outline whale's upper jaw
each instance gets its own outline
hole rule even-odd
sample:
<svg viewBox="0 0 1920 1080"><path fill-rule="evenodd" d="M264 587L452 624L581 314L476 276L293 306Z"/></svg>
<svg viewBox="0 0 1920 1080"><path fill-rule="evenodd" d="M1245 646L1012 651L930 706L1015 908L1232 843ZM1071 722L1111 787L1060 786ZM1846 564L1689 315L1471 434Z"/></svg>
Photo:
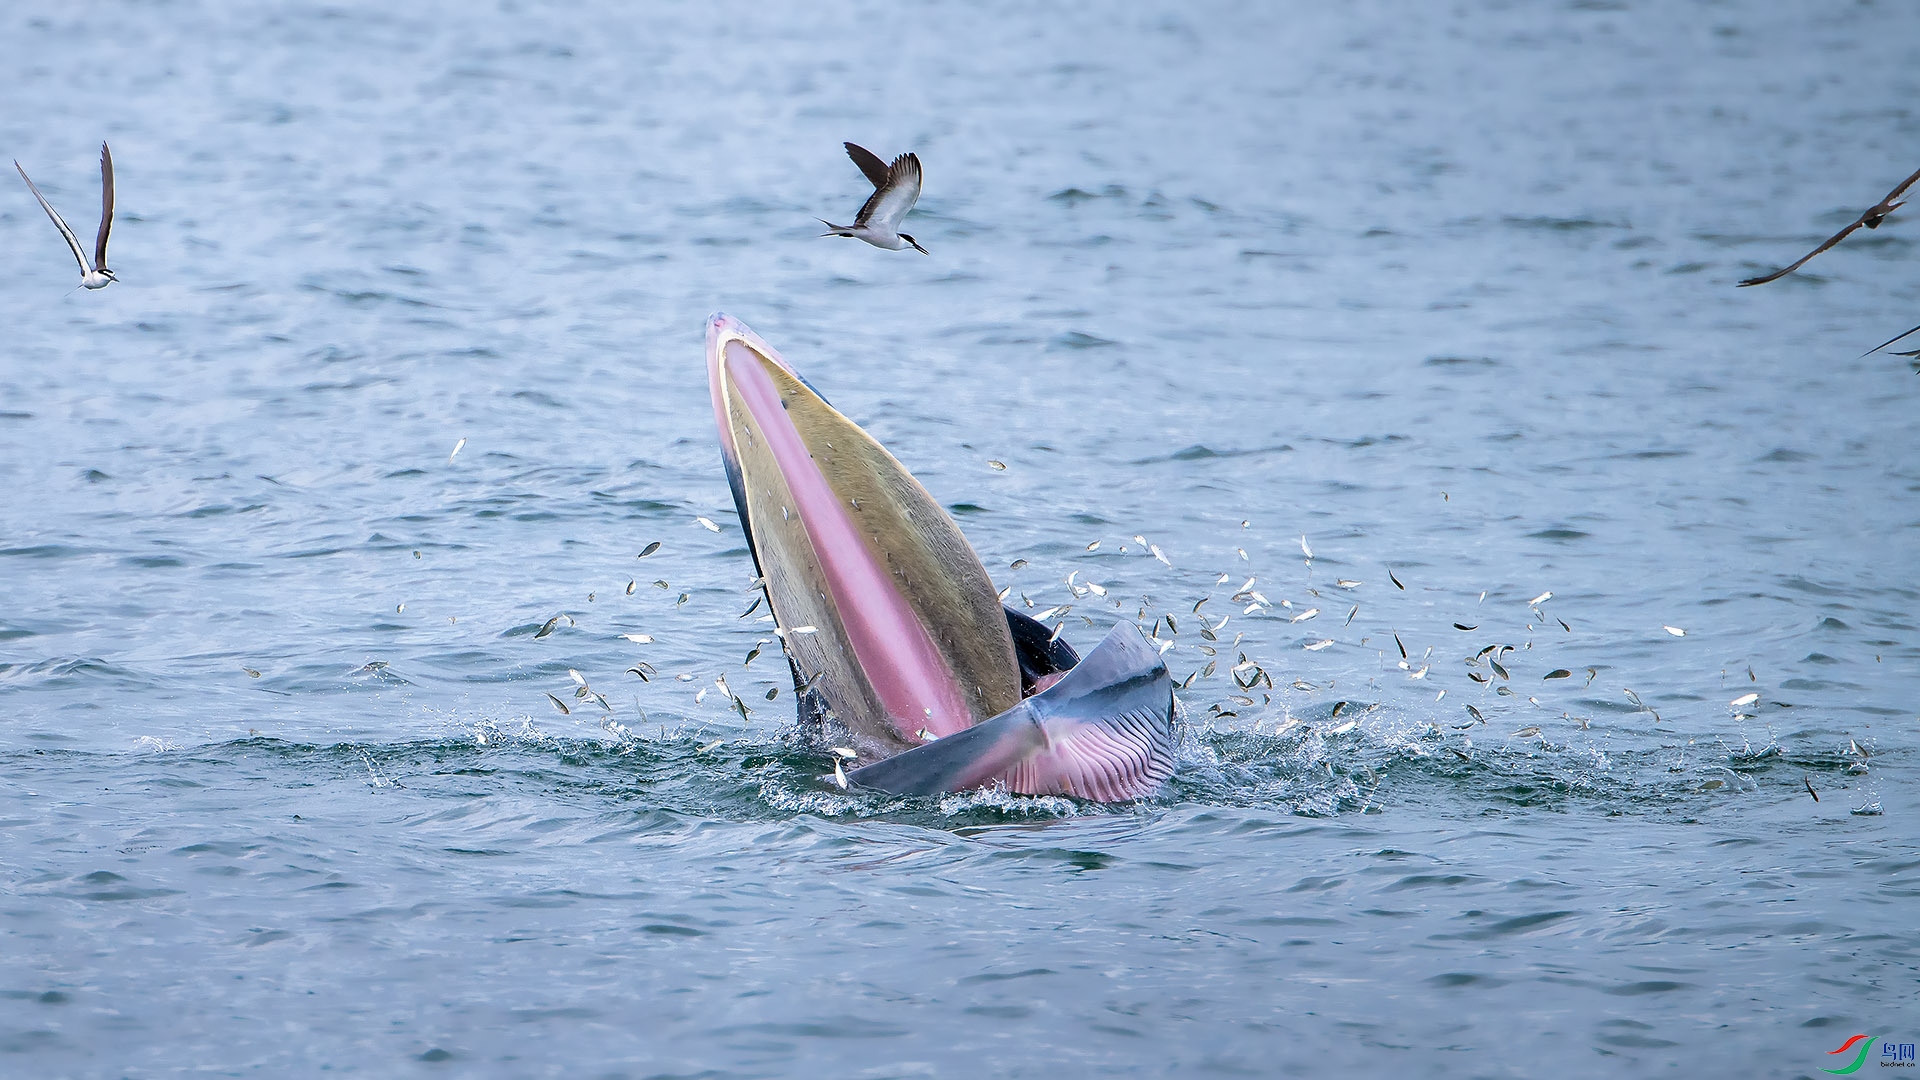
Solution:
<svg viewBox="0 0 1920 1080"><path fill-rule="evenodd" d="M707 325L707 355L710 386L724 459L740 518L799 681L853 740L862 761L873 761L959 732L1020 702L1021 675L1007 621L985 569L947 513L882 446L825 402L776 351L731 317L716 314Z"/></svg>

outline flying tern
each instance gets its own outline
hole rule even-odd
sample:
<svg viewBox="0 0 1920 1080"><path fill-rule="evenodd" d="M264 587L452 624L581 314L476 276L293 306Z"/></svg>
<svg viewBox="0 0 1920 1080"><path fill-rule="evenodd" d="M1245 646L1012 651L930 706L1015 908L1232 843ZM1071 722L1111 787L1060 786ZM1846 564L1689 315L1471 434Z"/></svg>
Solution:
<svg viewBox="0 0 1920 1080"><path fill-rule="evenodd" d="M891 250L900 250L910 246L924 254L929 254L912 236L898 231L900 225L917 201L922 185L921 163L915 154L907 153L897 157L889 167L876 154L848 141L844 146L849 156L876 189L860 209L853 226L836 225L821 219L831 231L826 234L856 238L875 246Z"/></svg>
<svg viewBox="0 0 1920 1080"><path fill-rule="evenodd" d="M103 142L101 153L102 195L102 215L97 234L93 259L90 261L73 231L57 211L52 207L15 159L16 168L39 203L62 234L78 263L82 274L81 285L90 290L101 289L118 279L106 263L106 252L114 210L115 194L112 158L107 144Z"/></svg>
<svg viewBox="0 0 1920 1080"><path fill-rule="evenodd" d="M1877 228L1886 217L1906 202L1902 197L1920 178L1920 171L1916 171L1900 183L1879 202L1862 213L1858 218L1797 261L1786 267L1769 274L1744 280L1737 284L1742 287L1764 284L1790 274L1816 256L1834 246L1862 226L1871 229Z"/></svg>

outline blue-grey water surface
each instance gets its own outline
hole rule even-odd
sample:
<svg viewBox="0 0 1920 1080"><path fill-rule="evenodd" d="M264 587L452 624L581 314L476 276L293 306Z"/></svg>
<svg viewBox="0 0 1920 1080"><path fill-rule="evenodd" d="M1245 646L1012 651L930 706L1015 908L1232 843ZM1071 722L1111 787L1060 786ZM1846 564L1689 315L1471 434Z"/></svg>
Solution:
<svg viewBox="0 0 1920 1080"><path fill-rule="evenodd" d="M1799 256L1920 164L1920 9L1904 4L809 5L25 3L0 12L0 146L91 237L102 138L118 163L117 285L92 294L23 184L0 185L0 1076L301 1076L1819 1075L1848 1036L1920 1037L1920 832L1913 828L1920 728L1920 380L1900 357L1858 354L1920 319L1919 221L1895 216L1768 287L1732 285ZM1186 731L1176 783L1137 807L979 794L915 801L831 788L827 756L793 739L789 683L747 587L753 572L718 463L701 343L710 311L743 318L905 462L955 515L999 583L1085 648L1122 617L1167 639ZM866 194L840 141L922 156L927 191L910 224L930 257L817 236Z"/></svg>

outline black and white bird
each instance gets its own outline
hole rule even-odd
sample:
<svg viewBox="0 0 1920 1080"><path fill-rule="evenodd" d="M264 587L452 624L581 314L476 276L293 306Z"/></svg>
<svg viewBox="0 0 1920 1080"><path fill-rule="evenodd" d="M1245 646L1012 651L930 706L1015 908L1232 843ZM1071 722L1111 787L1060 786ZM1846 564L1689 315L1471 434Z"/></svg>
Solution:
<svg viewBox="0 0 1920 1080"><path fill-rule="evenodd" d="M848 141L844 146L849 156L876 189L860 209L853 226L836 225L820 219L831 231L826 234L860 239L871 245L891 250L900 250L910 246L924 254L929 254L911 235L900 232L898 228L918 200L922 183L921 165L916 155L910 152L897 157L889 167L876 154Z"/></svg>
<svg viewBox="0 0 1920 1080"><path fill-rule="evenodd" d="M97 234L93 259L89 261L83 248L72 230L57 211L47 201L16 159L16 168L39 203L62 234L78 263L82 274L81 285L90 290L103 288L118 279L106 263L106 252L114 210L115 194L112 158L107 144L103 142L101 151L102 195L102 214Z"/></svg>
<svg viewBox="0 0 1920 1080"><path fill-rule="evenodd" d="M1794 263L1772 273L1740 281L1739 286L1743 287L1764 284L1792 273L1813 258L1839 243L1854 231L1863 226L1869 229L1876 229L1886 217L1906 202L1902 197L1920 178L1920 171L1916 171L1900 183L1879 202L1862 213L1858 218Z"/></svg>

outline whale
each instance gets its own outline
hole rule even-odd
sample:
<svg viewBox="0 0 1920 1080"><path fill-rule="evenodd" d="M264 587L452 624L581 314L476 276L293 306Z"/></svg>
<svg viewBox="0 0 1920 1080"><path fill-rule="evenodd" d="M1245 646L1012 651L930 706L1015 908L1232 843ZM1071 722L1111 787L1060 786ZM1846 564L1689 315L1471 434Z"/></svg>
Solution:
<svg viewBox="0 0 1920 1080"><path fill-rule="evenodd" d="M988 572L950 515L891 453L834 407L795 367L738 319L715 313L707 323L706 360L722 460L750 556L792 673L798 724L820 748L852 755L844 782L896 795L923 796L983 789L1114 803L1151 798L1174 776L1176 747L1173 684L1160 655L1131 620L1122 619L1083 657L1053 629L1002 603Z"/></svg>

